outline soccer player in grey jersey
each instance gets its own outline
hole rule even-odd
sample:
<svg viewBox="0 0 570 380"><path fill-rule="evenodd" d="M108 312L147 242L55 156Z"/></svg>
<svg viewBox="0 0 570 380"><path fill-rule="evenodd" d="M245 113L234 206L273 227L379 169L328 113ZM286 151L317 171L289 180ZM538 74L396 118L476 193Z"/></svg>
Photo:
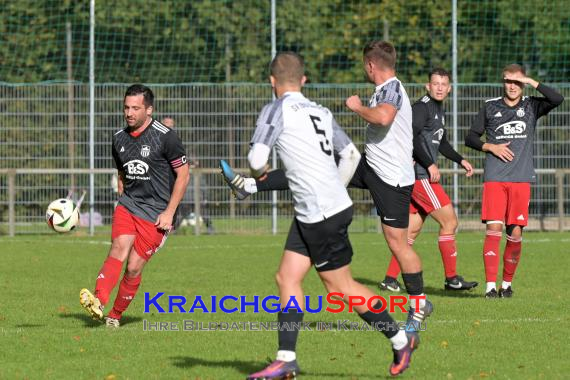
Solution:
<svg viewBox="0 0 570 380"><path fill-rule="evenodd" d="M150 88L140 84L129 86L125 94L123 111L127 127L118 131L113 137L112 153L118 172L118 186L119 200L113 215L112 236L112 244L108 255L97 277L94 295L87 289L80 290L80 304L95 320L103 320L103 307L108 303L110 295L117 283L123 267L123 262L127 261L126 269L111 311L106 319L107 327L118 327L123 313L135 296L140 285L142 272L147 262L163 245L173 224L177 208L185 192L189 179L189 170L184 149L180 140L174 131L152 118L154 96Z"/></svg>
<svg viewBox="0 0 570 380"><path fill-rule="evenodd" d="M466 145L477 150L486 152L484 174L484 181L481 219L486 225L486 235L483 252L487 285L486 290L486 298L512 297L513 293L511 285L522 251L522 231L528 222L528 208L530 200L530 184L536 181L533 163L533 143L537 120L562 103L564 99L557 91L527 76L523 67L517 64L511 64L502 69L504 96L487 101L477 116L465 140ZM506 226L507 240L503 257L503 281L499 292L496 291L496 281L499 264L499 248L503 226ZM523 90L526 84L538 90L545 97L535 97L523 96ZM480 141L483 134L487 136L487 142Z"/></svg>
<svg viewBox="0 0 570 380"><path fill-rule="evenodd" d="M445 129L445 114L443 103L451 90L450 81L450 74L442 68L437 68L430 71L428 76L429 80L426 86L427 93L412 105L412 125L414 132L415 182L410 205L410 224L408 232L408 244L413 245L422 228L424 221L428 215L432 216L440 226L438 244L445 272L444 288L451 290L466 290L478 286L477 282L466 281L456 271L457 250L455 240L455 234L458 223L456 214L449 198L440 183L440 174L437 164L438 156L440 152L447 158L461 165L465 170L468 177L473 173L471 164L455 151L447 139L447 133ZM397 280L400 270L396 257L392 256L385 278L380 284L381 288L392 291L400 291L400 285Z"/></svg>
<svg viewBox="0 0 570 380"><path fill-rule="evenodd" d="M279 326L298 326L302 320L304 312L286 308L293 296L298 303L300 310L304 310L303 279L313 265L328 291L342 293L344 301L354 296L360 296L372 301L375 294L352 278L350 267L353 252L348 236L348 228L352 219L353 207L345 186L352 177L360 158L357 149L335 121L329 110L305 98L301 89L306 80L302 58L291 51L277 54L270 66L270 79L277 99L263 108L252 139L248 160L254 177L260 177L266 174L270 149L275 147L285 167L285 174L293 195L295 214L287 239L276 279L279 289L282 310L278 313ZM363 305L354 308L362 319L382 332L392 342L394 359L389 371L393 375L400 374L408 367L412 353L419 341L417 332L394 329L394 321L387 311L373 312ZM299 371L295 350L299 330L294 327L278 331L278 350L276 360L262 370L250 375L248 379L272 379L293 378ZM341 157L337 169L333 151ZM382 305L378 301L373 307L378 311Z"/></svg>

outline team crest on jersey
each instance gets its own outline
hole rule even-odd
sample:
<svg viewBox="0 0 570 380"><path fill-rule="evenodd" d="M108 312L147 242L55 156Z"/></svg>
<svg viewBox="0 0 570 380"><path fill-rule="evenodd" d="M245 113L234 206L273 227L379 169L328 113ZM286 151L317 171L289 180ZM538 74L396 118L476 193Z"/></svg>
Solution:
<svg viewBox="0 0 570 380"><path fill-rule="evenodd" d="M150 146L146 145L144 145L141 147L141 151L140 153L142 157L148 157L150 154Z"/></svg>
<svg viewBox="0 0 570 380"><path fill-rule="evenodd" d="M519 108L516 112L516 115L519 117L523 117L525 116L525 112L523 108Z"/></svg>

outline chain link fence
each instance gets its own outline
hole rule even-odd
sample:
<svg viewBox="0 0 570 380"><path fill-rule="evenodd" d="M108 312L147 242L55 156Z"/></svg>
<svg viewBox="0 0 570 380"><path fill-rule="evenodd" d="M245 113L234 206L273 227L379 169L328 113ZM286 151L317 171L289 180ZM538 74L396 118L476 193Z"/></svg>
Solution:
<svg viewBox="0 0 570 380"><path fill-rule="evenodd" d="M87 171L73 174L68 170L88 169L89 165L88 86L79 84L4 85L0 86L0 158L0 233L9 233L11 225L15 233L49 232L43 221L46 207L51 200L66 196L69 190L75 190L76 194L90 186ZM183 84L177 85L151 85L157 98L154 116L159 119L167 116L175 119L177 132L180 136L194 165L192 181L181 207L181 214L186 220L180 231L210 233L266 233L272 230L272 199L270 193L258 194L242 202L233 201L217 170L219 159L225 159L238 169L247 169L246 155L257 116L263 105L271 100L271 88L264 84ZM570 102L565 102L540 121L535 142L535 167L544 170L533 189L530 228L551 230L560 228L560 209L568 209L570 187L567 177L558 177L552 169L570 168ZM124 126L122 115L122 101L126 84L102 84L96 86L95 129L95 222L103 228L109 225L116 197L112 184L111 138L113 133ZM365 123L343 105L345 98L355 93L366 99L373 89L368 85L321 85L311 84L304 89L308 97L329 108L357 145L363 149ZM457 127L458 150L478 168L482 168L483 154L467 149L463 144L464 137L484 100L502 94L499 85L463 84L458 87L458 114ZM481 195L481 175L468 178L458 174L458 197L456 205L463 229L483 228L478 221ZM360 190L350 190L356 209L353 231L376 231L378 226L373 206L367 193ZM288 192L278 192L277 213L277 231L286 233L292 216L291 198ZM424 93L423 84L406 85L411 100L418 98ZM448 173L441 181L451 196L454 177ZM453 141L452 116L449 110L447 119L448 133ZM567 99L570 95L570 86L556 85ZM453 168L449 161L441 159L439 163L444 170ZM12 185L8 173L12 169L22 169L16 174L12 171ZM10 195L10 184L15 191ZM10 222L10 204L13 218ZM431 223L427 229L435 229Z"/></svg>

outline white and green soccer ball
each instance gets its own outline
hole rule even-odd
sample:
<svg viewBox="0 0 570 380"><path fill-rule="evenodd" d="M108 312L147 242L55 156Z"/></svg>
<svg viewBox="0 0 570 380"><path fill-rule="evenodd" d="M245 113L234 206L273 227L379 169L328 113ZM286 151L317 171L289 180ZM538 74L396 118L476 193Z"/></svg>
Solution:
<svg viewBox="0 0 570 380"><path fill-rule="evenodd" d="M79 209L71 199L61 199L55 200L49 204L46 214L46 219L48 226L57 232L62 233L69 232L77 226L79 222Z"/></svg>

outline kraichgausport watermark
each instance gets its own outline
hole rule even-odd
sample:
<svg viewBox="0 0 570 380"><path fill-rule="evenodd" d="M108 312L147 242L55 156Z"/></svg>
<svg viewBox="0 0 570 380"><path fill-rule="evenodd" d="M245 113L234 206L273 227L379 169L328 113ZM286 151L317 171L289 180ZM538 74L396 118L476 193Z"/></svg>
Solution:
<svg viewBox="0 0 570 380"><path fill-rule="evenodd" d="M398 310L405 313L407 304L418 311L421 300L425 300L425 295L415 296L391 295L387 297L376 295L367 299L362 296L348 296L344 302L344 293L332 292L324 296L312 297L308 295L304 297L304 308L302 308L294 295L290 297L283 308L279 296L273 295L262 297L258 295L251 296L239 295L241 296L226 295L219 297L215 295L205 296L197 295L189 299L181 295L167 295L163 292L159 292L154 295L144 292L144 313L156 312L161 313L228 313L258 313L263 312L270 313L287 312L294 309L298 312L317 313L324 311L332 313L341 313L348 307L348 312L355 312L355 307L361 306L374 313L380 313L386 310L392 313Z"/></svg>

